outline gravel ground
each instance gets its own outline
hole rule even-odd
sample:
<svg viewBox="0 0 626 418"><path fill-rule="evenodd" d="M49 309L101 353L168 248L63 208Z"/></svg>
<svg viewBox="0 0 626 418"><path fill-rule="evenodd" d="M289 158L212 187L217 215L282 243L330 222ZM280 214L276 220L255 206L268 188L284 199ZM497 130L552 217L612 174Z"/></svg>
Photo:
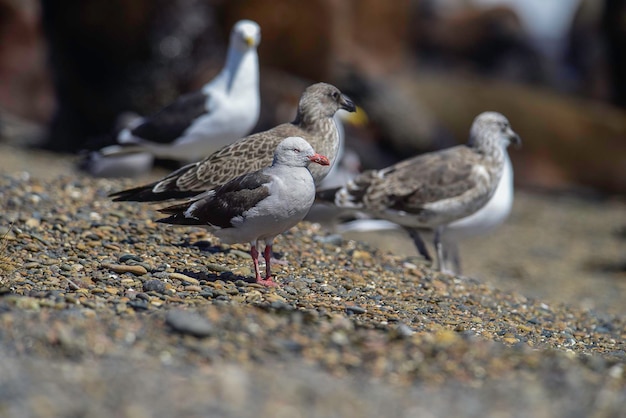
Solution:
<svg viewBox="0 0 626 418"><path fill-rule="evenodd" d="M269 289L251 283L251 261L244 246L225 246L199 228L178 229L156 223L153 206L111 202L106 196L111 191L137 183L90 179L70 172L67 159L0 146L1 233L7 232L0 248L0 357L0 416L169 417L173 416L278 417L370 417L457 416L626 417L626 313L619 301L624 299L624 273L623 202L590 203L570 198L522 195L509 224L488 240L479 240L465 248L466 276L453 277L434 272L401 243L408 253L382 251L359 241L341 240L313 224L304 223L278 239L274 249L287 264L274 267L280 287ZM539 230L546 235L539 242L531 235Z"/></svg>

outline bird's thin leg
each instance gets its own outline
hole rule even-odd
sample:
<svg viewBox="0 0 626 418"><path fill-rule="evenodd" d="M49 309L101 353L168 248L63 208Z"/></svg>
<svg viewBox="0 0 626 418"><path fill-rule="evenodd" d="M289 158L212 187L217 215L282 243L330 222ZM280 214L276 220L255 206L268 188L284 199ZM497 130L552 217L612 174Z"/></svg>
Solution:
<svg viewBox="0 0 626 418"><path fill-rule="evenodd" d="M432 262L432 259L426 246L417 229L409 228L407 230L410 236L413 241L416 248L421 256L427 260Z"/></svg>
<svg viewBox="0 0 626 418"><path fill-rule="evenodd" d="M443 272L444 270L444 263L443 244L441 238L443 231L444 226L439 226L435 228L434 239L434 244L436 252L437 258L437 265L438 271Z"/></svg>
<svg viewBox="0 0 626 418"><path fill-rule="evenodd" d="M265 248L264 252L264 256L266 264L266 280L271 280L271 266L272 248L272 244L267 242Z"/></svg>
<svg viewBox="0 0 626 418"><path fill-rule="evenodd" d="M444 256L446 264L450 266L449 270L457 274L461 274L461 267L460 254L457 242L446 242L444 250Z"/></svg>
<svg viewBox="0 0 626 418"><path fill-rule="evenodd" d="M276 284L273 280L271 274L271 263L272 249L272 245L271 241L266 241L266 244L264 252L264 256L266 267L266 275L265 279L261 279L258 267L258 251L257 254L257 260L255 261L256 275L256 282L268 286L276 286ZM256 246L255 249L256 252Z"/></svg>
<svg viewBox="0 0 626 418"><path fill-rule="evenodd" d="M255 279L257 283L258 283L262 281L259 270L259 265L258 258L259 254L255 244L251 244L251 246L250 253L253 260L255 275Z"/></svg>

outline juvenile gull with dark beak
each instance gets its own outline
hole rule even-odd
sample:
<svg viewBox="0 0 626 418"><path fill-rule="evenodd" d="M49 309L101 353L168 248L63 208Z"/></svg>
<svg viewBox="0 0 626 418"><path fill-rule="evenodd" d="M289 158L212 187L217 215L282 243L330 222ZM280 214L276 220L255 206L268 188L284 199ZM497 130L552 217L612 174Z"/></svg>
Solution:
<svg viewBox="0 0 626 418"><path fill-rule="evenodd" d="M496 112L485 112L476 117L472 125L468 144L420 155L403 161L381 170L365 171L342 187L320 191L317 199L333 203L340 208L351 208L368 214L374 217L391 221L405 228L410 234L419 252L429 258L428 252L419 234L420 230L433 230L439 270L444 269L442 237L449 224L476 213L489 202L499 185L508 159L507 148L510 143L519 144L521 139L511 128L507 118Z"/></svg>
<svg viewBox="0 0 626 418"><path fill-rule="evenodd" d="M325 178L335 161L339 148L339 136L333 116L340 108L353 113L356 109L352 101L331 84L317 83L308 87L301 96L295 118L292 122L279 125L269 130L245 137L227 146L196 163L185 166L154 183L111 194L115 201L137 201L144 202L191 198L222 184L238 176L258 170L271 164L274 151L280 142L287 137L296 136L303 138L318 152L328 157L331 166L311 166L311 172L316 185Z"/></svg>

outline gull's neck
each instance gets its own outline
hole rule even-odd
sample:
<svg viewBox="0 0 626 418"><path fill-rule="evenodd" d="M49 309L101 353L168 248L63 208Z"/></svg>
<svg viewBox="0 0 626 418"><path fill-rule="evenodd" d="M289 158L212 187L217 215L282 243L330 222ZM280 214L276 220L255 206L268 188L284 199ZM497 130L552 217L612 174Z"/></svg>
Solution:
<svg viewBox="0 0 626 418"><path fill-rule="evenodd" d="M293 123L298 126L303 130L311 134L312 137L310 138L311 144L317 152L330 154L332 155L324 154L330 158L334 158L339 142L339 137L336 123L332 117L322 116L316 115L318 116L304 115L299 113Z"/></svg>
<svg viewBox="0 0 626 418"><path fill-rule="evenodd" d="M306 138L317 152L328 157L330 162L330 166L321 166L313 163L309 168L316 183L319 183L326 175L336 162L340 142L339 133L335 121L332 117L318 115L306 115L299 111L292 123L309 134Z"/></svg>
<svg viewBox="0 0 626 418"><path fill-rule="evenodd" d="M507 157L507 152L506 145L503 144L497 134L493 134L491 135L485 136L479 139L470 139L469 144L471 148L485 159L501 167Z"/></svg>
<svg viewBox="0 0 626 418"><path fill-rule="evenodd" d="M258 57L256 49L248 49L242 52L233 48L229 48L225 66L215 79L214 85L220 87L229 95L258 88L259 79L258 70Z"/></svg>
<svg viewBox="0 0 626 418"><path fill-rule="evenodd" d="M336 131L336 126L333 117L324 115L319 112L303 112L299 108L296 117L292 123L298 126L302 129L309 132L329 132L332 130Z"/></svg>

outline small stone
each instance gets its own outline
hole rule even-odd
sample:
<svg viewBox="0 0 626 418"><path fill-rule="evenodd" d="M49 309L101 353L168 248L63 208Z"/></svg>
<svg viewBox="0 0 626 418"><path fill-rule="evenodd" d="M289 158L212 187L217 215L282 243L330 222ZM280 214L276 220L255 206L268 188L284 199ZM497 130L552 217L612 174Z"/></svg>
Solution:
<svg viewBox="0 0 626 418"><path fill-rule="evenodd" d="M232 249L230 250L230 254L232 254L238 257L247 259L251 259L251 255L248 253L240 250Z"/></svg>
<svg viewBox="0 0 626 418"><path fill-rule="evenodd" d="M278 311L286 311L288 312L294 310L293 306L285 302L277 301L275 301L270 304L271 308L272 308Z"/></svg>
<svg viewBox="0 0 626 418"><path fill-rule="evenodd" d="M214 294L211 290L205 290L200 293L199 292L199 296L203 297L204 298L209 299L213 298Z"/></svg>
<svg viewBox="0 0 626 418"><path fill-rule="evenodd" d="M356 305L349 305L351 306L346 306L346 312L349 314L361 314L366 313L366 309Z"/></svg>
<svg viewBox="0 0 626 418"><path fill-rule="evenodd" d="M194 285L199 285L199 281L196 279L188 276L184 274L173 272L175 273L169 273L169 278L173 280L175 279Z"/></svg>
<svg viewBox="0 0 626 418"><path fill-rule="evenodd" d="M209 271L220 272L225 272L229 271L229 268L226 266L214 263L208 263L204 265Z"/></svg>
<svg viewBox="0 0 626 418"><path fill-rule="evenodd" d="M352 253L352 258L355 260L368 261L372 259L372 257L370 253L366 251L356 250Z"/></svg>
<svg viewBox="0 0 626 418"><path fill-rule="evenodd" d="M108 293L112 295L117 295L119 293L119 289L112 287L107 287L104 289L106 293Z"/></svg>
<svg viewBox="0 0 626 418"><path fill-rule="evenodd" d="M28 263L23 263L25 264L21 267L24 269L28 269L35 268L40 266L40 263L36 262L26 262Z"/></svg>
<svg viewBox="0 0 626 418"><path fill-rule="evenodd" d="M205 337L210 336L213 332L213 325L205 318L194 312L182 310L172 310L167 313L165 320L166 324L170 326L175 331L180 333L197 337Z"/></svg>
<svg viewBox="0 0 626 418"><path fill-rule="evenodd" d="M225 291L228 295L237 295L240 293L238 289L236 287L232 287L230 286L226 288Z"/></svg>
<svg viewBox="0 0 626 418"><path fill-rule="evenodd" d="M129 306L135 310L147 310L149 306L148 301L139 299L136 299L131 301L127 302L128 306Z"/></svg>
<svg viewBox="0 0 626 418"><path fill-rule="evenodd" d="M122 265L118 264L102 263L102 267L113 271L117 273L126 273L128 272L139 276L147 274L146 268L140 265Z"/></svg>
<svg viewBox="0 0 626 418"><path fill-rule="evenodd" d="M450 330L445 329L438 331L435 335L435 342L439 345L446 347L450 346L458 342L460 339L459 335L455 332Z"/></svg>
<svg viewBox="0 0 626 418"><path fill-rule="evenodd" d="M118 258L118 261L121 263L125 263L130 260L138 262L142 262L143 260L142 258L133 254L124 254Z"/></svg>
<svg viewBox="0 0 626 418"><path fill-rule="evenodd" d="M350 342L348 337L344 331L336 331L331 334L331 341L335 344L340 346L344 346L348 344Z"/></svg>
<svg viewBox="0 0 626 418"><path fill-rule="evenodd" d="M79 304L79 300L73 295L69 295L69 294L65 296L65 300L67 303L74 304Z"/></svg>
<svg viewBox="0 0 626 418"><path fill-rule="evenodd" d="M29 218L25 223L26 226L30 228L35 228L39 226L41 221L35 218Z"/></svg>
<svg viewBox="0 0 626 418"><path fill-rule="evenodd" d="M130 287L135 285L135 279L129 278L125 278L120 281L122 285L127 286L125 287Z"/></svg>
<svg viewBox="0 0 626 418"><path fill-rule="evenodd" d="M508 344L514 345L512 344L516 344L520 341L517 338L513 337L504 337L502 341Z"/></svg>
<svg viewBox="0 0 626 418"><path fill-rule="evenodd" d="M165 283L159 280L153 279L154 280L149 280L143 283L143 290L144 292L148 292L152 291L163 294L166 292L166 288Z"/></svg>
<svg viewBox="0 0 626 418"><path fill-rule="evenodd" d="M395 329L397 335L400 337L404 338L412 336L414 332L409 326L403 323L400 323Z"/></svg>
<svg viewBox="0 0 626 418"><path fill-rule="evenodd" d="M274 293L271 293L266 296L266 300L271 303L274 302L279 302L286 303L286 301L283 297L279 295Z"/></svg>

